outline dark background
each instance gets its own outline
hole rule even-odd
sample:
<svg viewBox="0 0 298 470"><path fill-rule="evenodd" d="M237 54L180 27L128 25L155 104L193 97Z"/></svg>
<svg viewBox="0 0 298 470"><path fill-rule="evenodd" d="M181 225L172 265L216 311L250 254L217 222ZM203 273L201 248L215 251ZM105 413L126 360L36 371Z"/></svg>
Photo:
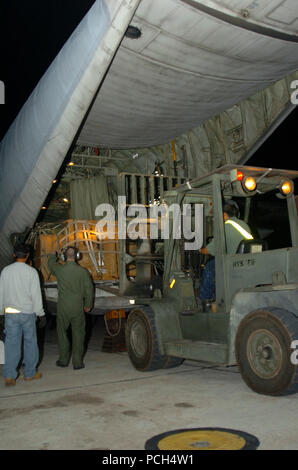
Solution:
<svg viewBox="0 0 298 470"><path fill-rule="evenodd" d="M0 142L25 102L45 72L73 31L91 7L95 0L30 0L26 1L18 0L2 0L0 4L0 24L1 50L0 79L5 83L5 105L0 105Z"/></svg>
<svg viewBox="0 0 298 470"><path fill-rule="evenodd" d="M5 105L0 105L0 142L24 103L52 61L75 28L96 0L53 0L43 1L31 0L25 1L11 0L6 2L2 1L0 8L1 61L0 66L0 79L5 83ZM298 139L297 125L298 121L298 111L297 107L247 163L256 166L290 169L298 169L297 159Z"/></svg>

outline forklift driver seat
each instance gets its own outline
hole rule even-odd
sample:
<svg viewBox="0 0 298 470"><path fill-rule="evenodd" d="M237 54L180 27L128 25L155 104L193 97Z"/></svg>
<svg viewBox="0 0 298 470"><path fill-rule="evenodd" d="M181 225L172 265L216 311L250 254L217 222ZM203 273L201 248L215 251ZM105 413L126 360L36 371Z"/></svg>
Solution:
<svg viewBox="0 0 298 470"><path fill-rule="evenodd" d="M258 253L264 251L268 249L267 242L263 240L257 239L252 239L246 240L248 239L243 239L239 244L236 254L253 253Z"/></svg>

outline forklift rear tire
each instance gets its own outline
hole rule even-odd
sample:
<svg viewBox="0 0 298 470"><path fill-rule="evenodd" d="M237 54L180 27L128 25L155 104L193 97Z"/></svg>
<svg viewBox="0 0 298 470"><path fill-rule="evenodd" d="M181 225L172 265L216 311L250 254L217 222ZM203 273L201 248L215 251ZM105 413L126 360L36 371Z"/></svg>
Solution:
<svg viewBox="0 0 298 470"><path fill-rule="evenodd" d="M283 309L273 308L269 310L258 310L251 313L242 320L237 331L235 342L235 352L241 375L246 384L253 390L258 393L268 395L280 395L293 393L298 390L298 371L297 367L291 360L293 349L292 342L298 339L298 318L292 313Z"/></svg>
<svg viewBox="0 0 298 470"><path fill-rule="evenodd" d="M151 371L163 368L167 360L167 356L160 355L154 318L154 314L149 307L142 307L131 311L128 317L126 325L126 345L128 350L128 354L132 363L137 370L146 371Z"/></svg>

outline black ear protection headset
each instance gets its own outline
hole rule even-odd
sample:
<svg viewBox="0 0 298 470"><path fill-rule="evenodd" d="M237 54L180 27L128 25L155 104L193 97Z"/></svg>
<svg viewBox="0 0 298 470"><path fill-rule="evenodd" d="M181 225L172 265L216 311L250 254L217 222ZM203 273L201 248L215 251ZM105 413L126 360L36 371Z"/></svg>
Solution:
<svg viewBox="0 0 298 470"><path fill-rule="evenodd" d="M81 256L79 251L76 247L72 246L69 246L63 251L61 257L62 261L66 262L67 260L67 253L70 248L72 248L75 252L75 260L77 261L79 260Z"/></svg>
<svg viewBox="0 0 298 470"><path fill-rule="evenodd" d="M240 217L240 210L238 205L236 201L229 199L224 201L224 206L223 210L225 213L225 206L230 206L232 209L234 214L232 215L238 218ZM230 216L232 216L231 214Z"/></svg>

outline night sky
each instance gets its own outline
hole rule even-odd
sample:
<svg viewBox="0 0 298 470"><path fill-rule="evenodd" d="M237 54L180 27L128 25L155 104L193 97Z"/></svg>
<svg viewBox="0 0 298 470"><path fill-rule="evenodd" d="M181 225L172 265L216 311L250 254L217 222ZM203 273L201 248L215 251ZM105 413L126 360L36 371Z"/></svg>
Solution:
<svg viewBox="0 0 298 470"><path fill-rule="evenodd" d="M1 57L0 79L5 83L5 105L0 105L0 142L24 103L48 67L79 22L90 8L95 0L52 0L47 2L38 0L29 0L25 2L18 0L11 0L7 2L1 2L0 11ZM297 157L298 141L298 111L297 107L247 163L258 166L293 169L298 169Z"/></svg>
<svg viewBox="0 0 298 470"><path fill-rule="evenodd" d="M47 69L71 34L96 0L52 0L48 1L32 0L25 1L15 0L8 0L0 2L0 20L1 54L0 79L5 83L5 105L0 105L0 142L21 108Z"/></svg>

